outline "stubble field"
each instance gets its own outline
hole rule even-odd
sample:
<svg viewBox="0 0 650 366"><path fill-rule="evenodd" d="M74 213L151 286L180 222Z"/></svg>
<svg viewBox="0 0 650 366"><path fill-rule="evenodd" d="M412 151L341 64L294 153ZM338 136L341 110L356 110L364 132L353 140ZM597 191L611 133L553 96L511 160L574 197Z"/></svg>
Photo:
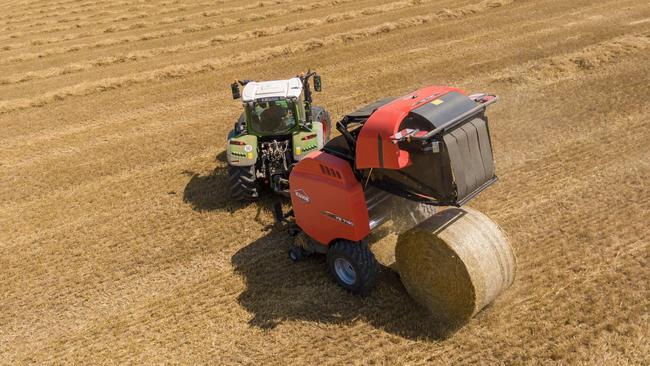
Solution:
<svg viewBox="0 0 650 366"><path fill-rule="evenodd" d="M642 0L310 0L214 1L130 0L119 1L31 0L0 3L0 364L50 363L311 364L412 364L507 363L650 364L650 5ZM503 99L489 111L499 181L470 204L490 216L508 233L518 258L518 276L512 287L458 332L446 335L408 296L396 275L385 269L378 289L369 298L352 297L328 278L322 257L292 265L285 255L290 239L272 224L272 196L247 205L229 201L223 152L225 139L242 106L231 98L228 85L234 78L286 79L311 67L323 75L324 91L314 97L336 117L383 96L403 94L423 85L446 84L499 94Z"/></svg>

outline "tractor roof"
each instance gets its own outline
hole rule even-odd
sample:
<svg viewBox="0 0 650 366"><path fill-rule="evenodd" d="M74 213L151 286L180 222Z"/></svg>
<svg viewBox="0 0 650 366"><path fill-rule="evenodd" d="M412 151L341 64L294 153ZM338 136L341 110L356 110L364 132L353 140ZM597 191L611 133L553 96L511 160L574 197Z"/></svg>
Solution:
<svg viewBox="0 0 650 366"><path fill-rule="evenodd" d="M242 99L244 102L248 102L256 100L269 98L273 99L280 98L286 98L299 97L303 87L300 78L295 77L287 80L281 80L258 82L253 81L246 84L243 90Z"/></svg>

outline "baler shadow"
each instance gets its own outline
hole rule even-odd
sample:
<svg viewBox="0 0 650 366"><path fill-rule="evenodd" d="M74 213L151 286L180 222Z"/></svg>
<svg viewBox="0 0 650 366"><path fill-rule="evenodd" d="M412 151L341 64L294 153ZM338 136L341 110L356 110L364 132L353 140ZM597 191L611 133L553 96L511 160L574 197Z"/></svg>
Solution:
<svg viewBox="0 0 650 366"><path fill-rule="evenodd" d="M370 296L364 297L352 295L336 285L327 272L324 255L315 255L301 262L293 263L288 259L287 252L292 239L282 230L276 229L237 252L231 259L236 271L244 277L247 285L246 289L238 298L239 303L254 315L250 325L262 328L272 328L286 320L305 320L314 322L343 324L361 321L388 332L410 339L426 339L439 341L447 338L458 329L459 325L451 326L444 322L432 318L431 314L416 304L407 293L396 273L387 268L382 269L380 284Z"/></svg>

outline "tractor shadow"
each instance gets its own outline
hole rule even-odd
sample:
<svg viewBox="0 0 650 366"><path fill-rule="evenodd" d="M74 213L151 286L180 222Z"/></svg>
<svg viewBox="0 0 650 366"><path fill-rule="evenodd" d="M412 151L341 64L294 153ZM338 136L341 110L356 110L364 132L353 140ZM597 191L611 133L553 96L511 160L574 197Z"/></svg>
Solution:
<svg viewBox="0 0 650 366"><path fill-rule="evenodd" d="M271 329L286 320L298 320L322 323L343 324L350 324L361 321L388 332L405 338L436 341L444 340L454 334L462 325L450 325L434 318L425 310L417 305L407 293L396 273L386 267L382 268L379 285L368 297L362 297L353 295L339 287L329 275L326 268L325 256L316 254L298 263L291 262L288 258L287 252L292 240L283 229L276 227L270 233L241 249L231 258L236 272L243 277L247 285L246 289L239 295L238 302L253 315L249 325L265 329Z"/></svg>
<svg viewBox="0 0 650 366"><path fill-rule="evenodd" d="M181 173L190 178L183 191L183 201L191 206L193 210L201 212L208 211L221 211L232 213L253 204L266 201L266 197L256 201L237 201L230 199L228 184L228 171L225 151L221 151L215 158L217 165L211 173L203 175L192 171L186 170ZM274 196L262 189L259 196L264 197ZM257 207L266 207L271 205L261 204Z"/></svg>

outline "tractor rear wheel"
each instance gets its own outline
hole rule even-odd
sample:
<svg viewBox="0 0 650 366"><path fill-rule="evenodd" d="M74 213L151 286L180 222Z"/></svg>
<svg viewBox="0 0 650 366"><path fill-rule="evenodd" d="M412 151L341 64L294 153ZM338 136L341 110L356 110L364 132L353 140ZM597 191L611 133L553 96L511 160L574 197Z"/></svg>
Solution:
<svg viewBox="0 0 650 366"><path fill-rule="evenodd" d="M312 106L312 114L314 121L318 121L322 123L323 129L323 144L327 143L330 139L331 135L331 118L328 112L323 107L317 106Z"/></svg>
<svg viewBox="0 0 650 366"><path fill-rule="evenodd" d="M258 187L255 175L255 166L246 166L242 167L229 165L228 170L229 186L231 197L237 200L253 200L258 198Z"/></svg>
<svg viewBox="0 0 650 366"><path fill-rule="evenodd" d="M320 120L323 126L323 140L324 144L328 142L330 142L329 141L331 137L331 119L329 113L325 110L323 110L323 113Z"/></svg>
<svg viewBox="0 0 650 366"><path fill-rule="evenodd" d="M356 242L345 240L338 240L328 248L327 257L327 263L329 271L340 286L355 294L366 295L374 288L377 282L379 270L377 261L365 241L360 242Z"/></svg>

